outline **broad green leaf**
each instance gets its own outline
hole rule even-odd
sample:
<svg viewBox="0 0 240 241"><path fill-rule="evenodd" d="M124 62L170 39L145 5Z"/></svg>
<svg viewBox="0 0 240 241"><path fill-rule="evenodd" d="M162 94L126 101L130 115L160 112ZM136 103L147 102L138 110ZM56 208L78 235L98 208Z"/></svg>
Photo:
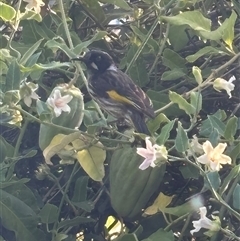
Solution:
<svg viewBox="0 0 240 241"><path fill-rule="evenodd" d="M234 37L234 28L237 17L237 15L235 11L232 11L232 13L230 17L224 21L223 25L224 27L223 35L222 38L224 42L228 45L231 50L233 50L232 44Z"/></svg>
<svg viewBox="0 0 240 241"><path fill-rule="evenodd" d="M233 163L235 163L237 158L240 156L240 143L238 143L232 150L229 155L231 157L233 161Z"/></svg>
<svg viewBox="0 0 240 241"><path fill-rule="evenodd" d="M219 143L220 139L220 135L218 130L217 129L213 127L212 131L209 136L208 138L211 143L215 146Z"/></svg>
<svg viewBox="0 0 240 241"><path fill-rule="evenodd" d="M6 143L5 139L1 136L0 137L0 163L2 163L6 157L7 155L7 146L4 144Z"/></svg>
<svg viewBox="0 0 240 241"><path fill-rule="evenodd" d="M96 41L98 41L104 38L107 34L107 32L105 31L98 31L91 39L83 42L79 44L74 48L73 52L77 55L78 55L86 48L91 44Z"/></svg>
<svg viewBox="0 0 240 241"><path fill-rule="evenodd" d="M186 73L187 75L187 70L185 64L186 64L186 60L179 55L179 54L172 50L168 48L166 48L163 53L163 65L170 68L172 70L176 69L180 69L181 71Z"/></svg>
<svg viewBox="0 0 240 241"><path fill-rule="evenodd" d="M180 69L172 69L174 70L166 71L164 72L161 77L161 80L166 81L175 80L180 78L186 76L186 73L184 72Z"/></svg>
<svg viewBox="0 0 240 241"><path fill-rule="evenodd" d="M202 109L202 96L200 92L191 92L190 97L190 102L192 106L196 109L196 114L198 114Z"/></svg>
<svg viewBox="0 0 240 241"><path fill-rule="evenodd" d="M43 40L44 39L41 39L38 41L30 48L29 49L22 57L19 62L19 64L24 65L25 65L29 58L33 55L40 45Z"/></svg>
<svg viewBox="0 0 240 241"><path fill-rule="evenodd" d="M70 227L79 226L80 224L84 224L91 223L95 222L95 220L91 218L83 217L79 216L68 220L64 220L59 223L58 226L58 230L62 228L66 228Z"/></svg>
<svg viewBox="0 0 240 241"><path fill-rule="evenodd" d="M58 37L49 27L48 25L47 27L44 21L40 24L39 24L36 22L33 23L33 25L35 29L37 32L41 37L42 38L46 40L50 40L55 38Z"/></svg>
<svg viewBox="0 0 240 241"><path fill-rule="evenodd" d="M214 129L215 128L216 128L221 136L224 136L225 127L226 128L224 123L223 122L213 115L208 115L208 120L209 118L210 123Z"/></svg>
<svg viewBox="0 0 240 241"><path fill-rule="evenodd" d="M68 135L60 134L59 134L53 137L49 145L44 149L43 154L44 157L47 164L52 165L52 163L50 159L56 154L58 154L62 151L64 151L64 148L70 143L77 139L82 137L81 133L79 132L75 132ZM70 150L70 156L72 152ZM81 147L80 145L79 148ZM74 158L74 153L73 156Z"/></svg>
<svg viewBox="0 0 240 241"><path fill-rule="evenodd" d="M237 130L238 118L236 116L232 116L234 117L231 117L228 121L226 125L226 128L224 132L224 137L226 140L233 141L234 139L234 135L235 135Z"/></svg>
<svg viewBox="0 0 240 241"><path fill-rule="evenodd" d="M100 143L96 146L92 146L86 149L86 148L82 150L77 152L77 159L84 170L89 176L91 178L96 181L102 181L102 180L105 175L104 165L103 165L106 158L106 152L103 148L102 144ZM74 146L80 146L81 148L81 141L78 140L77 143L75 140Z"/></svg>
<svg viewBox="0 0 240 241"><path fill-rule="evenodd" d="M35 20L24 20L20 22L23 28L22 31L22 42L25 44L33 44L37 42L38 40L42 39L42 38L35 28Z"/></svg>
<svg viewBox="0 0 240 241"><path fill-rule="evenodd" d="M161 192L155 200L153 204L145 209L144 212L144 214L149 215L153 215L157 213L158 212L164 212L164 209L171 203L174 196L167 196L165 195Z"/></svg>
<svg viewBox="0 0 240 241"><path fill-rule="evenodd" d="M34 12L36 11L30 10L29 10L25 11L26 12L20 14L20 20L37 20L35 21L40 22L42 21L42 17L41 14Z"/></svg>
<svg viewBox="0 0 240 241"><path fill-rule="evenodd" d="M172 231L169 231L169 232L162 229L158 229L157 231L152 234L147 238L142 240L143 241L161 241L159 240L164 241L173 241L175 240L174 235Z"/></svg>
<svg viewBox="0 0 240 241"><path fill-rule="evenodd" d="M238 183L234 189L233 194L233 207L238 210L240 209L240 186Z"/></svg>
<svg viewBox="0 0 240 241"><path fill-rule="evenodd" d="M77 179L75 183L73 196L71 200L73 202L81 202L86 201L87 195L87 187L89 178L86 176L82 176Z"/></svg>
<svg viewBox="0 0 240 241"><path fill-rule="evenodd" d="M148 77L146 66L143 60L144 59L139 58L134 65L130 68L129 73L130 77L133 79L135 83L141 87L145 86L148 82L149 84L149 75Z"/></svg>
<svg viewBox="0 0 240 241"><path fill-rule="evenodd" d="M23 179L15 180L11 180L3 182L1 182L1 184L0 188L3 189L13 185L13 186L20 183L20 184L24 184L30 181L30 179L28 178L21 178ZM26 187L25 185L24 188Z"/></svg>
<svg viewBox="0 0 240 241"><path fill-rule="evenodd" d="M12 157L14 152L14 147L10 144L1 136L0 135L1 142L3 142L6 147L6 156L8 157Z"/></svg>
<svg viewBox="0 0 240 241"><path fill-rule="evenodd" d="M194 54L187 56L186 59L188 62L192 63L194 62L201 57L207 55L205 56L216 55L220 55L225 56L223 55L228 55L228 53L223 51L222 49L216 48L211 46L207 46L201 49L197 52Z"/></svg>
<svg viewBox="0 0 240 241"><path fill-rule="evenodd" d="M15 59L10 65L6 76L6 82L5 91L14 90L19 90L20 83L21 79L21 75L19 65Z"/></svg>
<svg viewBox="0 0 240 241"><path fill-rule="evenodd" d="M190 178L194 179L198 179L200 175L200 173L199 169L198 169L195 167L191 165L182 165L184 166L180 166L179 169L181 173L185 180L186 179L190 179Z"/></svg>
<svg viewBox="0 0 240 241"><path fill-rule="evenodd" d="M172 131L175 121L176 120L173 120L171 121L162 128L161 131L160 135L157 137L156 142L157 144L162 145L167 141L170 135L171 129Z"/></svg>
<svg viewBox="0 0 240 241"><path fill-rule="evenodd" d="M207 175L212 187L214 190L218 190L219 186L220 188L221 180L218 172L210 172L208 173L207 174ZM209 184L210 185L205 179L204 184L204 186L209 189L210 189L210 188Z"/></svg>
<svg viewBox="0 0 240 241"><path fill-rule="evenodd" d="M188 148L188 139L186 131L183 128L181 122L178 122L177 135L175 141L175 147L177 151L182 153L186 151Z"/></svg>
<svg viewBox="0 0 240 241"><path fill-rule="evenodd" d="M13 104L11 103L17 104L20 100L21 99L19 90L10 90L6 92L5 91L3 102L9 105Z"/></svg>
<svg viewBox="0 0 240 241"><path fill-rule="evenodd" d="M185 31L187 27L186 25L180 26L171 25L169 31L169 36L168 34L169 40L170 42L173 47L174 51L178 51L185 47L188 43L189 41L189 37Z"/></svg>
<svg viewBox="0 0 240 241"><path fill-rule="evenodd" d="M45 239L43 233L39 233L41 232L37 229L38 221L38 219L36 215L32 209L19 199L8 193L3 190L0 190L0 212L1 222L2 224L5 228L14 232L16 236L16 240L33 241L38 241L40 236L43 240Z"/></svg>
<svg viewBox="0 0 240 241"><path fill-rule="evenodd" d="M48 203L47 202L41 210L40 213L41 221L44 223L48 224L56 222L58 219L58 207L52 204Z"/></svg>
<svg viewBox="0 0 240 241"><path fill-rule="evenodd" d="M161 127L159 126L163 123L167 123L171 121L166 117L166 115L162 113L158 114L154 119L148 121L147 124L148 128L152 134L153 133L155 132Z"/></svg>
<svg viewBox="0 0 240 241"><path fill-rule="evenodd" d="M3 21L11 21L14 17L16 14L16 12L14 8L4 3L0 2L0 19L1 17Z"/></svg>
<svg viewBox="0 0 240 241"><path fill-rule="evenodd" d="M100 0L100 2L104 3L108 3L113 4L119 7L120 8L124 9L125 10L131 10L131 8L127 3L125 0Z"/></svg>
<svg viewBox="0 0 240 241"><path fill-rule="evenodd" d="M183 97L175 92L170 91L169 93L169 97L172 102L178 104L179 108L185 111L188 115L192 115L196 113L196 110L193 105L189 104Z"/></svg>
<svg viewBox="0 0 240 241"><path fill-rule="evenodd" d="M222 196L227 189L228 189L229 185L235 178L239 176L240 172L240 165L238 165L234 167L230 172L224 179L221 188L220 186L219 195Z"/></svg>

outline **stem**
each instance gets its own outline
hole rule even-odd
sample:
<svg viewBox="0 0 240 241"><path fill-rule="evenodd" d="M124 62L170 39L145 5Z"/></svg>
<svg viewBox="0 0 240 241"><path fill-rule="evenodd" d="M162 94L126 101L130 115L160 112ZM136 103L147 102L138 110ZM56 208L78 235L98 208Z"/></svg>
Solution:
<svg viewBox="0 0 240 241"><path fill-rule="evenodd" d="M159 21L159 20L157 17L153 24L147 35L145 39L142 43L141 45L136 52L134 56L130 62L125 72L127 73L129 71L133 64L137 59L145 46L147 42L150 38Z"/></svg>
<svg viewBox="0 0 240 241"><path fill-rule="evenodd" d="M58 212L58 219L60 219L61 210L64 203L64 201L66 198L67 193L73 177L75 174L75 172L79 166L79 164L77 161L74 166L71 174L69 178L63 193L63 195L59 205ZM54 232L52 234L52 241L56 240L55 239L55 232L57 228L58 222L55 222L54 225L53 230Z"/></svg>
<svg viewBox="0 0 240 241"><path fill-rule="evenodd" d="M15 147L13 157L17 157L18 155L20 146L24 135L29 122L30 121L26 119L25 122L24 122L19 134Z"/></svg>

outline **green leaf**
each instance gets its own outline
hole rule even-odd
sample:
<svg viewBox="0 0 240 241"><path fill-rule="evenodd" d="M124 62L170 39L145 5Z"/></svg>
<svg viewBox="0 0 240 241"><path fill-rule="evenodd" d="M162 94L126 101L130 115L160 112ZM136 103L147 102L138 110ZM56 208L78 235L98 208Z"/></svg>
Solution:
<svg viewBox="0 0 240 241"><path fill-rule="evenodd" d="M40 120L45 121L47 121L51 122L52 114L50 109L48 105L44 102L40 100L37 100L36 103L36 109L39 116Z"/></svg>
<svg viewBox="0 0 240 241"><path fill-rule="evenodd" d="M171 121L162 128L161 131L160 135L157 137L156 142L157 144L162 145L167 141L170 135L171 129L172 131L175 121L176 120L173 120Z"/></svg>
<svg viewBox="0 0 240 241"><path fill-rule="evenodd" d="M38 219L36 215L30 207L20 200L12 195L8 193L3 190L0 190L0 212L1 222L2 224L5 228L14 232L16 236L16 240L33 241L38 241L40 236L45 241L44 234L40 232L37 228L38 223Z"/></svg>
<svg viewBox="0 0 240 241"><path fill-rule="evenodd" d="M179 69L172 69L174 70L166 71L164 72L161 77L161 80L166 81L179 79L180 78L186 76L186 73Z"/></svg>
<svg viewBox="0 0 240 241"><path fill-rule="evenodd" d="M168 48L166 48L163 53L163 65L170 68L171 70L178 69L182 70L183 73L184 71L187 75L187 70L185 65L187 61L174 51Z"/></svg>
<svg viewBox="0 0 240 241"><path fill-rule="evenodd" d="M188 179L192 178L194 179L198 179L200 175L200 173L199 169L198 169L195 167L191 165L183 165L185 166L180 166L179 169L181 173L184 178L184 179Z"/></svg>
<svg viewBox="0 0 240 241"><path fill-rule="evenodd" d="M99 146L100 147L92 146L90 148L81 150L77 152L77 158L80 164L84 170L89 176L91 178L96 181L102 181L102 180L105 175L104 165L103 164L106 158L106 151Z"/></svg>
<svg viewBox="0 0 240 241"><path fill-rule="evenodd" d="M19 62L19 64L24 65L25 65L29 58L33 55L40 45L43 40L44 39L41 39L38 41L33 45L28 50L22 57Z"/></svg>
<svg viewBox="0 0 240 241"><path fill-rule="evenodd" d="M234 189L233 194L233 207L238 210L240 209L240 186L238 183Z"/></svg>
<svg viewBox="0 0 240 241"><path fill-rule="evenodd" d="M16 60L15 60L10 64L6 77L6 82L5 91L12 90L19 90L20 83L21 79L20 75L21 75L19 66Z"/></svg>
<svg viewBox="0 0 240 241"><path fill-rule="evenodd" d="M229 185L235 178L239 176L240 172L240 165L238 165L234 167L230 172L224 179L221 187L219 191L219 195L222 196L227 189L228 189Z"/></svg>
<svg viewBox="0 0 240 241"><path fill-rule="evenodd" d="M123 9L126 10L131 10L131 8L127 3L125 0L101 0L98 2L107 3L113 4L117 6L118 6L118 7Z"/></svg>
<svg viewBox="0 0 240 241"><path fill-rule="evenodd" d="M232 150L230 154L229 154L233 161L234 162L236 162L236 159L239 157L240 153L240 143L238 143Z"/></svg>
<svg viewBox="0 0 240 241"><path fill-rule="evenodd" d="M91 44L96 41L98 41L104 38L107 34L107 32L105 31L98 31L91 39L83 42L79 44L74 48L73 52L77 55L78 55L86 48Z"/></svg>
<svg viewBox="0 0 240 241"><path fill-rule="evenodd" d="M133 79L135 83L141 87L145 86L148 82L149 84L149 77L147 73L146 66L143 60L144 59L139 58L134 65L130 68L129 73L130 77Z"/></svg>
<svg viewBox="0 0 240 241"><path fill-rule="evenodd" d="M232 13L230 17L224 21L224 24L223 22L224 29L222 38L225 43L229 46L232 51L233 49L232 44L234 37L234 28L237 17L237 15L235 11L232 11Z"/></svg>
<svg viewBox="0 0 240 241"><path fill-rule="evenodd" d="M208 173L207 174L207 175L212 187L213 187L214 190L218 190L219 186L220 188L221 180L218 172L210 172ZM210 189L209 183L205 180L204 186L209 189Z"/></svg>
<svg viewBox="0 0 240 241"><path fill-rule="evenodd" d="M190 97L190 101L191 105L195 108L196 112L197 115L202 109L202 96L200 92L191 92Z"/></svg>
<svg viewBox="0 0 240 241"><path fill-rule="evenodd" d="M75 183L73 196L71 200L71 201L76 202L81 202L86 201L87 195L87 187L89 178L86 176L82 176L77 179Z"/></svg>
<svg viewBox="0 0 240 241"><path fill-rule="evenodd" d="M39 39L43 39L42 38L38 33L36 30L35 25L35 20L24 20L21 22L22 28L23 26L22 33L22 40L24 44L32 44L36 43Z"/></svg>
<svg viewBox="0 0 240 241"><path fill-rule="evenodd" d="M45 44L45 46L52 50L54 52L55 52L60 49L70 58L72 58L76 57L67 45L64 40L60 37L56 37L52 39L47 41Z"/></svg>
<svg viewBox="0 0 240 241"><path fill-rule="evenodd" d="M189 38L185 30L186 30L186 25L180 26L171 25L169 31L169 36L168 34L169 40L170 42L173 47L174 51L178 51L185 47L188 43L189 42Z"/></svg>
<svg viewBox="0 0 240 241"><path fill-rule="evenodd" d="M46 203L40 212L41 221L44 223L48 224L56 222L58 219L58 207L52 204L48 203Z"/></svg>
<svg viewBox="0 0 240 241"><path fill-rule="evenodd" d="M95 220L91 218L83 217L78 216L78 217L73 218L69 220L65 220L61 221L58 225L58 230L62 228L66 228L71 227L78 226L82 224L92 223L96 221Z"/></svg>
<svg viewBox="0 0 240 241"><path fill-rule="evenodd" d="M195 114L196 112L196 110L193 105L189 104L183 97L175 92L170 91L169 93L169 97L172 102L178 104L179 108L185 111L188 115Z"/></svg>
<svg viewBox="0 0 240 241"><path fill-rule="evenodd" d="M148 121L147 124L148 128L152 134L153 133L155 132L161 127L159 126L163 123L167 123L171 121L166 117L166 115L162 113L158 114L154 119Z"/></svg>
<svg viewBox="0 0 240 241"><path fill-rule="evenodd" d="M25 12L20 14L20 20L36 20L37 22L41 22L42 20L42 18L40 14L35 12L36 11L30 10L26 11Z"/></svg>
<svg viewBox="0 0 240 241"><path fill-rule="evenodd" d="M199 50L199 51L192 55L187 56L186 59L188 62L192 63L194 62L199 58L206 55L206 56L215 55L222 55L220 56L228 55L228 53L223 51L222 49L216 48L211 46L207 46L203 48Z"/></svg>
<svg viewBox="0 0 240 241"><path fill-rule="evenodd" d="M236 134L238 122L238 118L236 116L232 116L234 117L231 117L228 121L226 125L226 128L224 132L224 137L226 140L233 141L234 139L234 135Z"/></svg>
<svg viewBox="0 0 240 241"><path fill-rule="evenodd" d="M152 234L147 238L142 240L143 241L161 241L159 240L164 241L173 241L175 240L174 235L172 231L169 231L169 232L162 229L158 229L157 231Z"/></svg>
<svg viewBox="0 0 240 241"><path fill-rule="evenodd" d="M208 115L208 120L209 118L210 123L214 129L215 128L216 128L221 136L224 136L225 127L226 128L224 123L223 122L213 115Z"/></svg>
<svg viewBox="0 0 240 241"><path fill-rule="evenodd" d="M181 122L178 122L177 135L175 141L175 147L177 151L183 153L181 152L185 152L188 148L188 139L186 131L182 128L182 126Z"/></svg>
<svg viewBox="0 0 240 241"><path fill-rule="evenodd" d="M1 17L3 21L11 21L14 17L16 14L16 12L14 8L4 3L0 2L0 19Z"/></svg>

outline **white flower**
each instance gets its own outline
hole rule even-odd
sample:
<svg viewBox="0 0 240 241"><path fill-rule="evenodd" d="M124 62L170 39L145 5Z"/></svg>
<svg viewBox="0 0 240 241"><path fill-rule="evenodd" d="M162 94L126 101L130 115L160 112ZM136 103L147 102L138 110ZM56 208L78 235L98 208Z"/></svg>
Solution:
<svg viewBox="0 0 240 241"><path fill-rule="evenodd" d="M193 235L194 232L198 232L201 228L204 228L209 230L215 232L219 230L220 230L221 226L220 225L219 219L216 218L216 221L213 221L206 217L207 212L206 207L201 207L200 209L199 207L200 213L200 219L197 221L192 221L194 228L194 229L189 232Z"/></svg>
<svg viewBox="0 0 240 241"><path fill-rule="evenodd" d="M54 112L56 116L57 117L61 115L62 111L66 112L70 112L71 110L69 105L67 105L72 99L73 97L69 95L66 95L62 97L61 94L60 90L56 89L47 100L47 104L51 106L54 110Z"/></svg>
<svg viewBox="0 0 240 241"><path fill-rule="evenodd" d="M198 137L197 139L196 135L194 135L192 140L190 141L189 145L190 149L188 151L189 155L192 155L192 152L196 154L202 154L204 152L203 149L202 145L198 142Z"/></svg>
<svg viewBox="0 0 240 241"><path fill-rule="evenodd" d="M232 76L228 81L222 78L217 78L213 83L213 88L217 91L219 92L224 89L225 91L226 89L226 91L229 96L230 99L232 97L231 92L232 91L234 90L235 86L232 82L236 80L235 76Z"/></svg>
<svg viewBox="0 0 240 241"><path fill-rule="evenodd" d="M219 143L214 149L212 145L209 141L206 141L202 146L205 154L204 154L196 159L200 163L207 165L209 169L211 172L218 171L222 168L222 165L220 164L231 164L231 159L229 156L222 154L227 146L227 144L225 143Z"/></svg>
<svg viewBox="0 0 240 241"><path fill-rule="evenodd" d="M45 3L41 0L23 0L23 1L28 3L25 8L27 10L28 10L35 9L33 10L37 13L40 13L41 11L41 7L45 5Z"/></svg>
<svg viewBox="0 0 240 241"><path fill-rule="evenodd" d="M146 137L145 140L146 144L146 148L137 148L137 154L138 154L145 158L145 159L141 165L140 164L139 169L144 170L149 167L149 166L154 167L158 164L160 164L164 159L164 163L167 159L167 155L168 153L166 147L162 145L160 146L156 144L152 145L151 141L150 140L149 141L150 137Z"/></svg>
<svg viewBox="0 0 240 241"><path fill-rule="evenodd" d="M32 103L32 99L38 100L40 98L36 93L35 91L38 89L38 85L31 82L23 82L20 86L20 92L21 98L23 98L24 103L29 107L30 107Z"/></svg>

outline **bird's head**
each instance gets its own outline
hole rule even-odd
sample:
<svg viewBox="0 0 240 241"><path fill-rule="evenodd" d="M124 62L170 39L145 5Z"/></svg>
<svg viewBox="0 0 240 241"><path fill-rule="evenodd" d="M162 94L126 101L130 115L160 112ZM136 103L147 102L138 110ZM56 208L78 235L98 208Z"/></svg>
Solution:
<svg viewBox="0 0 240 241"><path fill-rule="evenodd" d="M114 62L112 58L108 53L98 50L89 50L84 56L72 59L72 60L76 60L84 62L90 72L91 71L95 73L98 72L102 73L111 67L115 66Z"/></svg>

